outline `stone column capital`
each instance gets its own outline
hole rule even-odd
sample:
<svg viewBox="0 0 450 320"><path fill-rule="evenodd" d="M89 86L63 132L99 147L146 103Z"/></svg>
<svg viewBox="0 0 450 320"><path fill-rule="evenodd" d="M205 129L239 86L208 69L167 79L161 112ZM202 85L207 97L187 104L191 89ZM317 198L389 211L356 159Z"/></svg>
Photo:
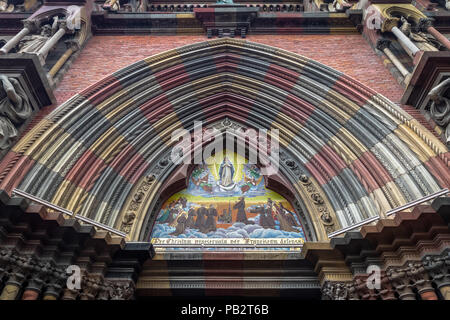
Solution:
<svg viewBox="0 0 450 320"><path fill-rule="evenodd" d="M426 30L430 27L432 27L433 19L427 18L422 18L419 20L418 27L419 31L424 32L429 32Z"/></svg>
<svg viewBox="0 0 450 320"><path fill-rule="evenodd" d="M40 24L41 24L39 20L35 19L25 19L27 20L22 20L22 22L24 26L24 28L26 28L32 33L33 33L39 30Z"/></svg>
<svg viewBox="0 0 450 320"><path fill-rule="evenodd" d="M399 294L399 298L402 300L415 300L415 295L409 283L409 279L405 268L393 268L395 269L390 269L385 272L392 285L395 291Z"/></svg>
<svg viewBox="0 0 450 320"><path fill-rule="evenodd" d="M78 51L80 49L80 45L79 44L76 40L72 39L71 39L64 42L67 48L67 49L71 49L74 52Z"/></svg>
<svg viewBox="0 0 450 320"><path fill-rule="evenodd" d="M384 49L389 49L389 48L391 44L391 40L385 38L382 38L378 39L376 44L376 48L381 51L384 51Z"/></svg>
<svg viewBox="0 0 450 320"><path fill-rule="evenodd" d="M450 275L447 273L447 269L450 264L450 259L444 255L439 256L429 256L425 257L423 263L425 269L431 278L431 280L435 283L438 288L450 286Z"/></svg>
<svg viewBox="0 0 450 320"><path fill-rule="evenodd" d="M391 28L397 27L400 20L399 18L387 18L382 22L381 31L384 32L389 32L393 29Z"/></svg>
<svg viewBox="0 0 450 320"><path fill-rule="evenodd" d="M66 20L61 20L58 22L58 26L59 30L64 30L64 32L69 34L70 32L70 34L74 32L74 30L69 28L68 24Z"/></svg>
<svg viewBox="0 0 450 320"><path fill-rule="evenodd" d="M83 300L94 300L101 289L102 289L104 281L102 276L97 274L87 274L86 272L86 275L82 277L82 279L80 297Z"/></svg>

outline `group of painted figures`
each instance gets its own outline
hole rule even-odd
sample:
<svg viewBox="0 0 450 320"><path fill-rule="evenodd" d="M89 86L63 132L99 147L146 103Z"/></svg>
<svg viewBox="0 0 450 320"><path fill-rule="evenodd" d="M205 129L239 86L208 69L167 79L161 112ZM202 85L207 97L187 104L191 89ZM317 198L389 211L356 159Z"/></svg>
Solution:
<svg viewBox="0 0 450 320"><path fill-rule="evenodd" d="M176 236L185 233L186 228L195 229L205 234L217 230L216 219L218 216L217 208L212 204L208 206L202 205L196 208L194 207L187 208L187 199L181 196L178 200L171 202L158 219L158 223L166 223L176 229L170 235ZM289 232L299 232L295 227L300 227L292 214L285 208L281 202L277 204L268 198L267 203L262 205L252 206L248 208L248 212L259 214L259 225L264 228L275 229L277 220L279 223L280 229ZM255 224L255 222L248 219L246 211L245 198L240 196L239 201L234 204L233 209L237 210L236 219L230 223L237 222L247 224Z"/></svg>
<svg viewBox="0 0 450 320"><path fill-rule="evenodd" d="M177 236L184 233L186 228L198 229L200 232L207 233L211 231L216 231L216 217L218 216L217 209L211 204L208 209L203 205L196 209L192 207L186 212L187 199L185 197L181 197L176 201L171 203L158 220L161 223L168 223L169 226L177 228L171 235Z"/></svg>

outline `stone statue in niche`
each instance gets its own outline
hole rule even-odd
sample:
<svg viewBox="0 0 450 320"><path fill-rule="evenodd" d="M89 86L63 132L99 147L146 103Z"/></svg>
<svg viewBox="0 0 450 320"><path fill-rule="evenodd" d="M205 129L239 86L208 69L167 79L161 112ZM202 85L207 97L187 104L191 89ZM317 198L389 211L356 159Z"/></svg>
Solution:
<svg viewBox="0 0 450 320"><path fill-rule="evenodd" d="M23 12L30 11L37 7L41 4L41 1L31 0L0 0L0 13L4 12L8 13L15 12Z"/></svg>
<svg viewBox="0 0 450 320"><path fill-rule="evenodd" d="M104 9L108 11L111 11L115 12L119 11L121 7L120 4L120 0L106 0L102 7Z"/></svg>
<svg viewBox="0 0 450 320"><path fill-rule="evenodd" d="M445 129L445 135L446 145L450 147L450 82L450 78L448 78L435 87L429 92L428 96L432 101L430 109L430 113L433 120L440 126Z"/></svg>
<svg viewBox="0 0 450 320"><path fill-rule="evenodd" d="M411 24L407 20L407 19L402 16L400 19L401 25L399 28L420 50L425 51L439 51L441 45L435 38L428 34L424 32L418 31L413 31Z"/></svg>
<svg viewBox="0 0 450 320"><path fill-rule="evenodd" d="M3 12L13 12L15 9L15 7L13 3L8 3L11 1L5 0L0 0L0 13Z"/></svg>
<svg viewBox="0 0 450 320"><path fill-rule="evenodd" d="M19 42L18 49L18 53L32 53L37 54L39 51L46 43L56 32L58 29L58 18L57 16L53 18L53 25L46 24L41 27L40 34L30 36L30 37ZM43 57L45 61L46 56Z"/></svg>
<svg viewBox="0 0 450 320"><path fill-rule="evenodd" d="M348 9L352 7L352 4L349 3L344 0L334 0L333 2L328 4L328 11L331 12L343 12Z"/></svg>
<svg viewBox="0 0 450 320"><path fill-rule="evenodd" d="M146 12L147 10L148 0L128 0L124 1L116 0L106 0L102 6L103 9L107 11L114 12L122 11L127 12Z"/></svg>
<svg viewBox="0 0 450 320"><path fill-rule="evenodd" d="M5 149L11 146L12 140L16 137L18 133L16 128L31 116L32 110L28 99L25 92L16 78L10 78L4 75L0 75L0 149Z"/></svg>
<svg viewBox="0 0 450 320"><path fill-rule="evenodd" d="M441 6L445 8L447 9L445 10L450 10L450 0L431 0L432 3L437 3Z"/></svg>

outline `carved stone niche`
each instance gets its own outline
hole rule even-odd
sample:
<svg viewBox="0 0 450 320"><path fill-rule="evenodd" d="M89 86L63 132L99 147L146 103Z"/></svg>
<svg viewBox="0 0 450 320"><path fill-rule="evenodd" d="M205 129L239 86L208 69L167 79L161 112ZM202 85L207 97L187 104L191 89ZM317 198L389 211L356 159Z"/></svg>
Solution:
<svg viewBox="0 0 450 320"><path fill-rule="evenodd" d="M2 112L1 117L9 119L4 120L11 126L14 126L17 131L16 138L36 112L42 108L56 103L56 101L46 75L37 56L32 54L10 54L0 56L0 74L12 84L9 89L1 82L1 93L0 102L2 105ZM17 110L18 104L13 101L16 98L8 96L8 90L13 91L13 93L20 97L20 103L22 110ZM6 151L14 143L11 141L0 150L0 157L2 157ZM27 109L26 115L22 114L20 121L14 117L14 113L24 113L23 107Z"/></svg>

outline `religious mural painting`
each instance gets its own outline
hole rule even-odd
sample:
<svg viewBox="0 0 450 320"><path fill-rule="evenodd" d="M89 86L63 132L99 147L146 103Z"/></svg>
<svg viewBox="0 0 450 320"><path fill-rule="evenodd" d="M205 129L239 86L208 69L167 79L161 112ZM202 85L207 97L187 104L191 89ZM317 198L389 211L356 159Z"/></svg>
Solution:
<svg viewBox="0 0 450 320"><path fill-rule="evenodd" d="M197 165L190 175L187 189L180 191L169 198L163 205L155 223L152 234L152 243L173 243L208 244L212 243L227 244L253 244L257 243L272 244L302 244L305 238L300 220L289 202L279 194L265 187L265 179L258 166L249 163L246 159L235 153L227 152L213 159L207 159L205 164Z"/></svg>

